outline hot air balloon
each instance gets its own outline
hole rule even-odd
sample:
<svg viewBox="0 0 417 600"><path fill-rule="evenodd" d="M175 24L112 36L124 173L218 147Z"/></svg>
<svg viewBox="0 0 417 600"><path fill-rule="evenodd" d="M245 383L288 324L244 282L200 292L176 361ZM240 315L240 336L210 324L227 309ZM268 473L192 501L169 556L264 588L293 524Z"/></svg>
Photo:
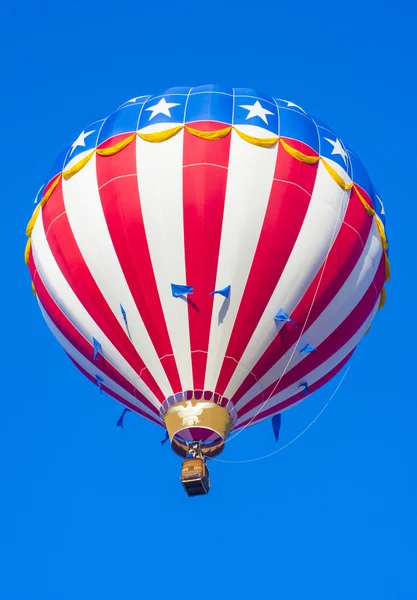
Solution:
<svg viewBox="0 0 417 600"><path fill-rule="evenodd" d="M220 454L230 433L266 420L297 404L332 378L348 361L385 299L384 283L390 278L384 208L361 161L330 128L308 115L299 105L249 89L209 85L197 87L176 87L156 95L132 98L112 114L87 126L58 158L39 195L39 201L27 228L28 241L25 256L31 275L32 287L47 325L79 370L100 388L134 412L166 429L173 451L184 458L181 479L188 495L206 494L210 486L206 459Z"/></svg>

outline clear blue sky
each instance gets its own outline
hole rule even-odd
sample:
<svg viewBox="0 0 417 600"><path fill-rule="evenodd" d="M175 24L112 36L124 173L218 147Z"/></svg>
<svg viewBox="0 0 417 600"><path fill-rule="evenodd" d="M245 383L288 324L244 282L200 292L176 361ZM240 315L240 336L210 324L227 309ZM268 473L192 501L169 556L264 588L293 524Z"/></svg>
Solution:
<svg viewBox="0 0 417 600"><path fill-rule="evenodd" d="M416 453L417 390L414 355L416 334L415 195L416 80L415 4L402 0L385 5L374 0L272 2L141 2L135 1L9 2L1 5L2 215L2 374L0 434L0 597L6 600L100 600L227 595L232 598L337 599L413 599L417 598ZM32 211L34 196L57 153L93 120L105 116L127 99L174 85L215 83L259 89L295 102L330 125L362 157L384 201L387 213L393 275L386 304L351 362L351 368L339 393L320 419L298 442L270 459L246 465L211 464L213 488L207 498L187 499L179 484L180 460L158 444L163 430L128 414L123 431L114 427L122 408L80 376L49 333L32 295L23 257L25 225ZM223 457L229 460L252 458L276 448L269 422L245 432L229 445ZM331 395L337 380L283 417L281 444L290 440L310 422Z"/></svg>

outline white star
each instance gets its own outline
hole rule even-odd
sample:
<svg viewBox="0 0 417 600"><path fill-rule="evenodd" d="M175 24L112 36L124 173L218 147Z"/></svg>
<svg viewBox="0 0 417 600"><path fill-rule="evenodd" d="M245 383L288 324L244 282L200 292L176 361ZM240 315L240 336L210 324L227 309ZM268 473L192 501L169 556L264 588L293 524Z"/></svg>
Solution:
<svg viewBox="0 0 417 600"><path fill-rule="evenodd" d="M327 141L333 146L332 155L341 155L346 164L347 154L343 147L342 147L341 143L338 138L335 141L328 138L323 138Z"/></svg>
<svg viewBox="0 0 417 600"><path fill-rule="evenodd" d="M78 137L74 142L71 147L71 149L70 156L78 146L82 146L84 147L86 146L85 141L86 138L93 133L96 130L92 130L87 132L83 131L82 131Z"/></svg>
<svg viewBox="0 0 417 600"><path fill-rule="evenodd" d="M266 115L273 115L274 113L262 107L262 106L258 100L256 101L252 106L248 105L241 105L239 106L249 111L246 120L253 118L257 116L261 118L267 125L268 123Z"/></svg>
<svg viewBox="0 0 417 600"><path fill-rule="evenodd" d="M153 112L149 118L149 121L159 114L163 114L171 119L170 109L176 106L179 106L179 103L167 103L164 97L157 104L144 110Z"/></svg>

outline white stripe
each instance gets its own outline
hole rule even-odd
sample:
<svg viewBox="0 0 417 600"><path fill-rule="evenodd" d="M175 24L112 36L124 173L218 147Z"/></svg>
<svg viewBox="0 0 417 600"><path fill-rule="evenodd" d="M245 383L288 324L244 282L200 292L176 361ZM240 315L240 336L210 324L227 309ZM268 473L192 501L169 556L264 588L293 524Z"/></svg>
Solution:
<svg viewBox="0 0 417 600"><path fill-rule="evenodd" d="M183 130L174 137L162 143L150 143L137 138L137 167L140 199L146 235L153 269L165 319L180 377L182 389L193 389L193 384L188 315L188 304L182 299L172 297L171 284L193 285L193 282L186 281L183 212ZM183 390L174 390L175 393Z"/></svg>
<svg viewBox="0 0 417 600"><path fill-rule="evenodd" d="M31 246L35 265L39 275L52 298L64 314L85 339L92 343L93 337L101 343L106 360L116 369L131 383L159 410L160 402L122 356L93 320L69 285L56 262L46 238L42 219L40 215L36 222L32 235L32 242Z"/></svg>
<svg viewBox="0 0 417 600"><path fill-rule="evenodd" d="M163 393L167 398L173 392L165 372L138 310L120 264L109 232L104 214L98 189L96 169L96 154L82 170L67 181L63 180L62 185L64 201L68 220L73 234L87 267L110 308L125 332L126 328L120 308L120 303L126 312L129 330L133 343L143 361ZM106 347L102 344L104 352Z"/></svg>
<svg viewBox="0 0 417 600"><path fill-rule="evenodd" d="M376 222L373 221L365 248L351 273L339 291L325 309L302 335L300 340L296 342L258 382L257 386L248 391L238 402L237 406L243 406L259 393L259 385L264 389L279 379L286 368L286 374L306 357L298 351L307 344L317 347L339 327L359 303L372 283L379 265L382 253L382 248Z"/></svg>
<svg viewBox="0 0 417 600"><path fill-rule="evenodd" d="M216 281L216 290L231 285L230 298L226 301L220 296L215 296L211 325L205 382L205 389L214 390L216 384L245 287L259 238L271 190L277 158L278 145L272 148L262 148L248 143L240 138L236 132L232 131L228 172L221 240ZM229 306L222 317L222 305Z"/></svg>
<svg viewBox="0 0 417 600"><path fill-rule="evenodd" d="M303 334L300 340L293 345L258 382L257 386L253 386L239 401L236 406L240 408L249 402L259 391L259 384L263 390L278 380L284 372L288 373L307 356L299 352L307 343L316 348L339 327L360 302L372 284L382 255L382 249L377 228L374 220L365 249L350 275L342 287L325 309ZM306 377L307 382L310 386L310 373Z"/></svg>
<svg viewBox="0 0 417 600"><path fill-rule="evenodd" d="M93 377L99 376L103 380L103 384L109 389L138 408L144 410L158 421L158 417L139 402L136 397L131 394L110 379L91 362L86 359L70 342L58 329L48 315L39 299L38 302L43 316L49 328L59 343L68 354L86 371Z"/></svg>
<svg viewBox="0 0 417 600"><path fill-rule="evenodd" d="M348 342L326 361L321 364L309 374L308 379L310 386L324 377L333 369L358 345L378 310L380 297L378 299L369 316L360 328ZM267 418L272 418L272 414L266 417L262 417L262 411L275 407L277 412L280 412L278 404L300 393L299 383L298 381L270 398L263 408L262 405L266 400L260 401L259 405L238 419L237 427L242 423L253 417L255 417L251 424L255 424ZM259 410L259 415L255 416Z"/></svg>
<svg viewBox="0 0 417 600"><path fill-rule="evenodd" d="M344 218L351 192L344 192L332 178L323 165L319 163L316 179L310 202L300 231L289 258L277 285L255 330L241 358L240 363L228 385L225 393L226 397L232 397L242 382L246 378L248 370L252 369L272 342L282 326L274 321L275 316L282 307L290 315L304 295L323 264L338 233Z"/></svg>

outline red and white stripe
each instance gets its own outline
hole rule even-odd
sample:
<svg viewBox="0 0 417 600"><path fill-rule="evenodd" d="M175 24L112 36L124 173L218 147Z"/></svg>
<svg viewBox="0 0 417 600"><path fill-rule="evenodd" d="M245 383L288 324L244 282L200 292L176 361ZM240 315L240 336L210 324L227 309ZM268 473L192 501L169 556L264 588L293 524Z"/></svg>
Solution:
<svg viewBox="0 0 417 600"><path fill-rule="evenodd" d="M33 235L35 242L32 247L29 263L30 270L39 300L57 329L65 337L70 340L71 344L91 362L94 358L93 339L102 340L103 354L94 366L106 373L107 377L126 389L129 393L134 395L141 404L142 409L148 414L158 414L159 402L138 379L136 371L130 367L123 357L105 336L87 312L82 307L66 282L53 259L44 235L42 239L43 227L37 225Z"/></svg>
<svg viewBox="0 0 417 600"><path fill-rule="evenodd" d="M58 341L82 372L94 381L97 375L103 379L103 389L145 417L159 423L159 407L166 397L184 390L205 389L228 397L238 409L238 428L260 421L304 399L299 383L307 381L310 392L324 384L348 359L374 317L384 279L384 256L374 219L366 213L355 191L343 191L320 162L310 166L295 159L281 146L262 148L244 141L235 131L220 140L203 140L184 130L163 143L150 143L138 138L114 156L94 156L73 178L60 180L36 222L32 236L30 267L43 314ZM171 283L194 286L194 294L185 299L172 297ZM274 317L282 307L298 325L275 323ZM104 354L95 362L93 358L93 337L100 342ZM228 299L209 293L230 285L232 290ZM311 155L315 152L300 142L288 141L294 148ZM198 129L221 129L222 123L198 123ZM350 180L343 168L328 160L347 184ZM303 356L299 350L309 342L317 351ZM127 314L128 329L123 319L120 304ZM115 144L124 137L119 135L105 145ZM246 127L249 135L259 135L259 131ZM152 130L164 129L163 125L152 125Z"/></svg>
<svg viewBox="0 0 417 600"><path fill-rule="evenodd" d="M374 290L373 283L378 267L384 276L382 251L376 226L374 223L362 255L348 278L338 293L334 296L325 309L310 326L300 333L292 346L284 353L276 354L276 362L263 376L258 379L258 384L265 390L272 384L280 378L282 374L290 372L303 361L308 361L313 355L301 354L300 350L308 343L318 350L314 358L322 355L321 345L360 307L364 297L370 288L371 302L380 294ZM248 402L252 402L254 390L249 390L241 397L235 396L238 408L242 408ZM371 310L366 302L359 312L357 319L366 318ZM355 289L355 295L351 294L351 289ZM337 342L341 341L341 336L337 336ZM381 278L381 272L377 276ZM352 324L352 328L356 325Z"/></svg>
<svg viewBox="0 0 417 600"><path fill-rule="evenodd" d="M113 379L107 376L106 371L101 369L89 360L80 352L70 342L58 329L40 302L39 303L40 309L49 328L57 340L71 359L73 360L82 371L90 376L91 380L96 382L96 376L100 377L102 381L102 386L107 392L121 400L127 406L140 413L147 418L160 425L160 420L150 411L146 409L142 410L141 405L135 396L128 392Z"/></svg>
<svg viewBox="0 0 417 600"><path fill-rule="evenodd" d="M367 318L351 338L326 360L308 372L308 378L310 382L309 389L309 393L314 391L329 381L344 366L365 333L370 321L372 320L378 309L379 301L379 297ZM291 378L296 380L286 387L286 381L281 387L286 388L277 393L273 392L273 396L269 397L273 389L267 390L266 399L261 398L258 403L245 413L241 412L237 425L237 429L265 419L295 404L304 399L303 391L300 391L299 384L300 379L296 377Z"/></svg>
<svg viewBox="0 0 417 600"><path fill-rule="evenodd" d="M217 384L232 332L243 298L246 285L262 229L271 191L279 148L278 144L272 148L262 148L248 143L238 136L236 132L232 131L224 213L215 289L221 289L231 284L231 291L229 301L225 302L221 296L215 297L210 333L209 346L205 379L205 389L215 389ZM228 306L222 315L222 306Z"/></svg>
<svg viewBox="0 0 417 600"><path fill-rule="evenodd" d="M217 140L203 140L185 131L183 166L183 202L184 236L186 268L186 281L193 285L195 292L189 300L188 312L193 379L191 389L204 389L213 309L215 298L209 294L216 289L216 284L228 179L228 170L231 140L230 136ZM219 129L222 124L210 123L204 129L211 130Z"/></svg>

